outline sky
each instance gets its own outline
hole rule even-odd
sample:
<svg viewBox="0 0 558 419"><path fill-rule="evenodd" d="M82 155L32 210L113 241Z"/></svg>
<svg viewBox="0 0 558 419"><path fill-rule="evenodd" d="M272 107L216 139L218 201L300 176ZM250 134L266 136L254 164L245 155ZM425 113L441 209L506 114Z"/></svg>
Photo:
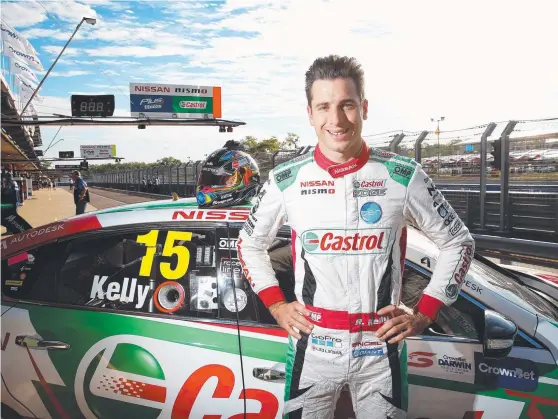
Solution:
<svg viewBox="0 0 558 419"><path fill-rule="evenodd" d="M42 104L36 107L41 114L70 114L70 95L75 94L115 94L117 115L130 116L129 82L221 86L223 118L243 121L247 125L233 129L233 133L219 133L217 127L148 127L144 131L133 127L63 127L56 139L64 139L46 154L51 158L63 150L74 150L78 156L80 144L116 144L118 155L129 161L153 161L169 155L183 160L200 159L229 140L247 136L284 138L289 131L299 134L302 145L314 145L317 137L308 122L304 89L304 74L315 58L331 54L355 56L363 66L365 73L365 91L369 104L368 120L364 122L363 135L399 130L414 131L436 129L430 119L445 116L440 130L454 130L496 121L521 120L556 117L558 112L558 57L556 53L558 4L555 0L509 1L494 0L444 1L309 0L137 1L94 0L2 0L1 18L20 32L36 48L45 70L50 66L83 16L97 18L96 26L83 25L41 88ZM43 142L46 146L57 132L58 127L41 127ZM40 77L46 72L35 72Z"/></svg>

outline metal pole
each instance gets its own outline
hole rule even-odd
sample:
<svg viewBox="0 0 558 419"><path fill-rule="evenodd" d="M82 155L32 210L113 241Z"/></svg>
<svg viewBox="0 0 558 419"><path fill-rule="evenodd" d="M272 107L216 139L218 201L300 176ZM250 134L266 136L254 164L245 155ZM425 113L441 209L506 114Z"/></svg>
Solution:
<svg viewBox="0 0 558 419"><path fill-rule="evenodd" d="M23 116L25 111L33 99L40 89L42 85L59 59L62 54L73 38L86 18L82 18L82 19L76 28L72 35L63 48L59 54L56 59L50 67L45 75L42 79L37 87L33 92L31 97L21 112L21 116Z"/></svg>
<svg viewBox="0 0 558 419"><path fill-rule="evenodd" d="M509 209L509 136L514 129L518 121L509 121L502 133L500 138L501 142L501 168L500 191L500 231L505 232L508 226L506 222Z"/></svg>
<svg viewBox="0 0 558 419"><path fill-rule="evenodd" d="M438 159L438 165L437 176L439 179L440 175L440 170L441 166L440 159L440 135L439 124L440 120L438 120L437 123L437 136L438 144L437 151L438 156L437 161Z"/></svg>
<svg viewBox="0 0 558 419"><path fill-rule="evenodd" d="M480 182L480 229L485 229L486 218L485 215L486 187L486 180L487 158L487 139L492 133L496 127L496 123L489 123L487 127L481 137L481 142L480 151L481 157L480 161L481 165Z"/></svg>
<svg viewBox="0 0 558 419"><path fill-rule="evenodd" d="M419 163L421 163L421 149L422 143L428 134L428 131L423 131L417 138L415 142L415 160Z"/></svg>
<svg viewBox="0 0 558 419"><path fill-rule="evenodd" d="M399 154L398 151L399 145L405 136L404 132L394 136L393 140L390 143L389 148L390 146L390 151L394 153Z"/></svg>

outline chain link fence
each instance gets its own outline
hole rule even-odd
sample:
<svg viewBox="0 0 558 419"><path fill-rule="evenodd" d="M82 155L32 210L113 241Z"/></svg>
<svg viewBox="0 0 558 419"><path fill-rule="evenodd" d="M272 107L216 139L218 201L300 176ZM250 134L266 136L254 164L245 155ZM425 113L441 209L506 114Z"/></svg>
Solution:
<svg viewBox="0 0 558 419"><path fill-rule="evenodd" d="M363 137L370 146L412 158L419 162L471 230L531 239L558 242L558 118L545 120L529 121L504 121L451 131L388 132ZM161 166L99 174L91 174L87 179L90 185L122 190L170 196L173 192L182 197L193 197L198 176L203 162L196 161L176 166ZM309 151L314 147L303 147L298 149L280 150L274 153L258 153L253 156L259 165L262 183L266 181L270 170L277 165ZM501 160L501 170L493 166L496 160ZM494 146L500 143L502 151Z"/></svg>

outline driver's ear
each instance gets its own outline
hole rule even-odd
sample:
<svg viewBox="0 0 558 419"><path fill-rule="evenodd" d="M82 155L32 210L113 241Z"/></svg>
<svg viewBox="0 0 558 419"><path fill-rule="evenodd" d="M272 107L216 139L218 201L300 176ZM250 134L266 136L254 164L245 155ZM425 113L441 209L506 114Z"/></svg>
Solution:
<svg viewBox="0 0 558 419"><path fill-rule="evenodd" d="M365 98L362 102L362 106L363 120L367 120L368 110L368 100L366 99Z"/></svg>

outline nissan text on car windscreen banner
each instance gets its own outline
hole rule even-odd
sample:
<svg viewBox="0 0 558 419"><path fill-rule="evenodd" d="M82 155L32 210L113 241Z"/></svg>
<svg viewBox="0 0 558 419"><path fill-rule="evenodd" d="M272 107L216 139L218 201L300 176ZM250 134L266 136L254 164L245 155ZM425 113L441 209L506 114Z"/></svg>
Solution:
<svg viewBox="0 0 558 419"><path fill-rule="evenodd" d="M131 116L138 117L181 118L187 118L208 119L221 118L221 87L209 86L181 85L161 84L139 83L130 83L130 96Z"/></svg>

